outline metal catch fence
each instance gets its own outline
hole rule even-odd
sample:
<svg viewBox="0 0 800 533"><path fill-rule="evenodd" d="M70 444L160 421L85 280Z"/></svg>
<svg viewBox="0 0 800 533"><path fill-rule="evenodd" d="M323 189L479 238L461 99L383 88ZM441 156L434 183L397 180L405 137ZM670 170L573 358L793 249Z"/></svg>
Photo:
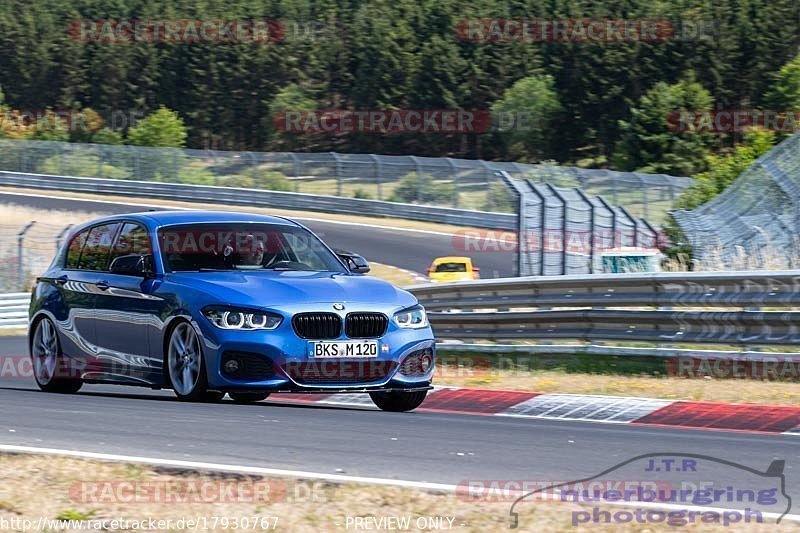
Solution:
<svg viewBox="0 0 800 533"><path fill-rule="evenodd" d="M796 134L759 159L719 196L693 210L675 210L672 215L685 234L693 250L695 260L702 264L713 264L720 268L798 268L800 264L800 149L800 134Z"/></svg>
<svg viewBox="0 0 800 533"><path fill-rule="evenodd" d="M658 225L679 194L693 182L690 178L661 175L616 172L541 164L536 165L508 162L367 154L263 152L240 152L30 141L0 140L0 170L15 172L250 188L438 206L461 209L513 214L516 207L509 191L495 173L504 171L514 178L566 188L579 188L588 195L603 195L611 204L623 206L634 216L648 219L652 223Z"/></svg>

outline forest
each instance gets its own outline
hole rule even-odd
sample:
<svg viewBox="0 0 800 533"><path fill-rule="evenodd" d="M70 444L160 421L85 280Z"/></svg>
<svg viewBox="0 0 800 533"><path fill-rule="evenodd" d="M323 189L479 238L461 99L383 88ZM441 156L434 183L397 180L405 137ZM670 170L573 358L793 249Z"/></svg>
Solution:
<svg viewBox="0 0 800 533"><path fill-rule="evenodd" d="M760 151L774 144L787 132L708 131L671 127L669 116L681 110L800 110L800 2L793 0L615 0L598 2L563 0L317 0L0 0L0 82L4 120L1 136L108 143L155 144L229 150L288 151L326 151L461 157L563 164L695 176L711 170L715 159L732 157L737 150ZM491 114L492 124L480 131L386 132L351 130L296 132L276 127L275 117L289 110L457 110ZM249 38L261 30L261 38L225 39L222 29L208 39L175 38L152 30L143 37L130 29L138 21L190 21L246 21ZM96 117L95 128L21 131L7 118L19 110L82 110ZM554 31L553 20L575 32L581 21L610 21L656 24L653 35L591 35ZM179 135L150 141L137 134L133 117L149 116L168 109L180 123ZM113 22L116 33L103 33L103 22ZM503 127L509 116L518 118L517 124ZM126 120L111 121L115 113Z"/></svg>

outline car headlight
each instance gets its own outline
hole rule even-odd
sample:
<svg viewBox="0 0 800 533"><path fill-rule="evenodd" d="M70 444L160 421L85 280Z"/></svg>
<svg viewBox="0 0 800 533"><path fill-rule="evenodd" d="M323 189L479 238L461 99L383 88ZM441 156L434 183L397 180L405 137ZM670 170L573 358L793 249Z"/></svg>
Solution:
<svg viewBox="0 0 800 533"><path fill-rule="evenodd" d="M398 327L402 328L417 329L428 327L428 320L424 308L418 305L401 311L396 313L393 318Z"/></svg>
<svg viewBox="0 0 800 533"><path fill-rule="evenodd" d="M273 330L277 328L283 320L281 316L276 314L258 311L223 307L208 307L203 310L204 315L214 326L227 330Z"/></svg>

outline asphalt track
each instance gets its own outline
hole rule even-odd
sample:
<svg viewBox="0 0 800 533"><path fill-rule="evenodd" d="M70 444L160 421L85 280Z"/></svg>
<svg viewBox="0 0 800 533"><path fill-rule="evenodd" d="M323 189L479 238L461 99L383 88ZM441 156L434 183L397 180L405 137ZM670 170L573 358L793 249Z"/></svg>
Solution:
<svg viewBox="0 0 800 533"><path fill-rule="evenodd" d="M363 254L367 259L420 273L425 272L434 257L453 255L470 255L481 270L482 277L491 278L512 276L515 254L507 252L489 252L463 251L467 246L463 237L440 233L388 228L383 226L356 225L318 220L298 220L305 225L333 247ZM130 204L77 198L58 197L58 191L42 191L41 195L19 195L0 192L0 204L10 204L45 210L70 210L106 214L117 214L151 210ZM135 203L147 203L147 199L139 201L130 200ZM155 207L151 209L166 209Z"/></svg>
<svg viewBox="0 0 800 533"><path fill-rule="evenodd" d="M705 454L763 471L775 459L785 460L786 490L795 502L800 502L800 447L796 436L717 431L513 418L436 412L390 413L356 408L264 402L246 407L232 404L188 404L176 401L171 391L87 384L77 395L55 395L39 392L31 378L4 375L0 380L0 444L216 463L433 483L458 484L472 480L569 480L593 476L623 461L645 453L686 453ZM371 227L356 227L320 221L303 221L332 245L357 251L374 260L420 272L432 257L453 253L453 236ZM71 209L104 213L119 213L142 210L131 206L85 200L14 196L0 193L0 201L45 209ZM512 254L486 254L479 265L497 275L510 275ZM0 336L0 356L27 356L24 338ZM731 470L731 483L741 472Z"/></svg>
<svg viewBox="0 0 800 533"><path fill-rule="evenodd" d="M176 401L171 392L107 385L86 385L76 396L40 393L30 377L0 377L0 444L66 449L90 452L206 462L433 483L460 484L470 480L569 480L593 476L621 462L644 453L702 453L764 471L773 459L785 459L787 491L795 502L800 501L800 448L797 437L626 425L614 425L427 412L397 414L362 409L269 402L242 407L227 401L219 404L189 404ZM25 343L22 337L0 337L0 356L25 355ZM742 473L731 469L731 484Z"/></svg>

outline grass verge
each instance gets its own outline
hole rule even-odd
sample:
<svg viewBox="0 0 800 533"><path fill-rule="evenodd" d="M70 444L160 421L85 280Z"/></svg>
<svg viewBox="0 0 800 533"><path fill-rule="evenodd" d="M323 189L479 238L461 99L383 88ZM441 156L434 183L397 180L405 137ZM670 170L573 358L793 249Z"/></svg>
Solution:
<svg viewBox="0 0 800 533"><path fill-rule="evenodd" d="M509 523L509 511L513 497L497 501L469 500L464 496L413 489L371 485L337 484L321 481L211 474L59 457L0 455L0 473L5 481L0 487L0 521L29 520L35 525L41 520L171 520L170 526L158 530L197 531L199 527L187 527L188 520L205 521L207 531L239 531L268 530L301 532L365 530L364 523L375 531L375 522L384 518L409 519L411 532L421 530L418 524L439 524L447 531L476 532L507 530ZM667 531L675 528L662 524L588 524L582 528L574 526L575 513L590 511L595 507L560 501L540 501L520 504L520 531L582 531L591 526L591 531ZM748 531L775 531L775 524L748 524ZM719 532L731 530L720 525L704 524L703 531ZM266 518L265 528L251 526L256 518ZM625 508L607 506L602 509L615 512ZM63 530L50 523L41 529ZM119 531L123 528L109 527L105 530ZM137 532L148 528L128 528Z"/></svg>
<svg viewBox="0 0 800 533"><path fill-rule="evenodd" d="M647 397L686 400L770 404L799 406L800 402L800 383L796 379L754 379L698 377L678 377L671 374L675 367L670 367L666 359L651 357L590 355L524 355L516 353L468 354L440 347L438 368L433 383L440 385L537 392ZM795 362L789 369L795 371L799 365Z"/></svg>

